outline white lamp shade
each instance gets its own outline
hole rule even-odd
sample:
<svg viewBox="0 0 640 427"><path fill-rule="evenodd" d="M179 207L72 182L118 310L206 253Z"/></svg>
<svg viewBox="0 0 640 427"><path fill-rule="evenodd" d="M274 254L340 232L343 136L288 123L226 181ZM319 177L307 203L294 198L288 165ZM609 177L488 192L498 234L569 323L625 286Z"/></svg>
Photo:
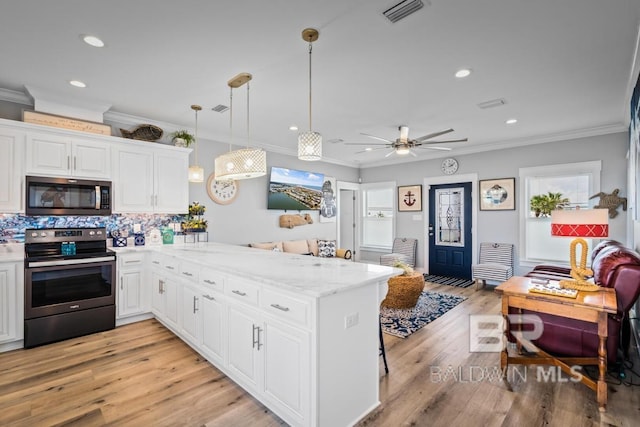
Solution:
<svg viewBox="0 0 640 427"><path fill-rule="evenodd" d="M204 182L204 170L202 167L194 165L195 166L190 166L188 170L188 176L189 182L200 183Z"/></svg>
<svg viewBox="0 0 640 427"><path fill-rule="evenodd" d="M266 151L259 149L253 149L247 148L228 152L220 156L215 159L215 179L220 180L235 180L255 178L266 175Z"/></svg>
<svg viewBox="0 0 640 427"><path fill-rule="evenodd" d="M608 237L608 209L578 209L576 210L555 210L551 212L551 232L552 236L576 237L599 238Z"/></svg>
<svg viewBox="0 0 640 427"><path fill-rule="evenodd" d="M306 132L300 132L298 139L298 157L300 160L311 161L317 161L322 159L322 136L318 132L308 131Z"/></svg>

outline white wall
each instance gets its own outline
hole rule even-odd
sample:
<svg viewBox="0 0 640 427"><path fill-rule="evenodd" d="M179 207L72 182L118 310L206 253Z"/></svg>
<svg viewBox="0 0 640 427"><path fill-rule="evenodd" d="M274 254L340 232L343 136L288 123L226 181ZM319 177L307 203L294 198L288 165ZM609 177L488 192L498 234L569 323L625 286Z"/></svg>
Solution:
<svg viewBox="0 0 640 427"><path fill-rule="evenodd" d="M626 156L628 145L628 134L623 132L615 134L542 144L462 156L457 156L453 150L450 155L458 160L460 166L457 175L478 173L478 180L511 177L516 177L516 189L519 184L517 177L519 168L555 164L598 160L602 160L601 190L608 193L619 187L622 198L627 195L627 165ZM435 159L382 167L361 169L362 183L396 180L397 185L409 185L422 184L426 177L442 176L440 169L441 159ZM476 211L478 227L473 232L476 238L474 242L495 241L514 244L519 248L519 222L520 206L516 206L516 211ZM423 222L411 219L415 213L398 212L396 235L419 238L417 260L419 267L424 267L423 262L425 250L424 222L428 214L422 211ZM610 238L626 243L627 237L626 229L627 213L620 209L619 214L610 224ZM531 268L520 268L516 264L516 274L523 274ZM599 199L593 199L594 205ZM477 187L472 190L477 193Z"/></svg>

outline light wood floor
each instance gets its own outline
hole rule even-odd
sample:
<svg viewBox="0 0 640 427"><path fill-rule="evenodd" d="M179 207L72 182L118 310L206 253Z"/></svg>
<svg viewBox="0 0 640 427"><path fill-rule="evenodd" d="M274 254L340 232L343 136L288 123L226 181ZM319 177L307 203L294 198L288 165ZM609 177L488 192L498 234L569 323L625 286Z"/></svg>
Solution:
<svg viewBox="0 0 640 427"><path fill-rule="evenodd" d="M219 372L154 319L109 331L28 350L18 350L0 354L0 426L6 426L247 426L257 427L283 425L281 420ZM594 426L598 425L637 426L640 419L640 388L616 384L615 378L610 378L608 411L601 415L595 402L595 393L579 383L537 383L533 366L529 370L526 382L516 375L511 392L502 381L482 377L479 369L499 366L499 355L495 353L472 353L468 352L469 314L498 314L500 298L490 288L479 291L427 284L427 289L468 296L468 300L405 340L385 335L390 374L385 376L381 364L380 389L381 406L360 422L358 426ZM460 382L437 375L438 370L463 374Z"/></svg>

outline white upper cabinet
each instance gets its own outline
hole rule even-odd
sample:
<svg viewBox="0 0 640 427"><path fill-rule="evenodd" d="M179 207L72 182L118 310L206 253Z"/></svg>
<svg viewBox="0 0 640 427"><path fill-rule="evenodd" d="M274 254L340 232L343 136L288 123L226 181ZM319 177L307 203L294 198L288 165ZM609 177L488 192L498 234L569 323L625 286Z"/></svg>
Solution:
<svg viewBox="0 0 640 427"><path fill-rule="evenodd" d="M53 176L70 176L83 178L106 179L111 178L111 149L109 143L102 141L93 141L88 139L35 133L30 133L27 137L26 170L27 174Z"/></svg>
<svg viewBox="0 0 640 427"><path fill-rule="evenodd" d="M24 207L22 202L24 190L24 175L23 171L24 155L23 149L25 137L24 133L11 129L0 127L0 213L5 213L24 212Z"/></svg>
<svg viewBox="0 0 640 427"><path fill-rule="evenodd" d="M114 192L114 212L122 213L145 212L177 214L186 213L188 209L188 151L162 148L150 148L134 146L129 147L116 145L114 149L114 157L115 161L113 174Z"/></svg>

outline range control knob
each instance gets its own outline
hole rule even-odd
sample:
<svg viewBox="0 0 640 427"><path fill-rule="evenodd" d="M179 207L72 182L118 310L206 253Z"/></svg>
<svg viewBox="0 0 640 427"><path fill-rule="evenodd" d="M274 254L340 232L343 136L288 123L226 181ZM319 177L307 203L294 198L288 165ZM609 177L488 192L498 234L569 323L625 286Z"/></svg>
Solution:
<svg viewBox="0 0 640 427"><path fill-rule="evenodd" d="M90 231L89 234L90 235L92 236L96 233L94 231Z"/></svg>
<svg viewBox="0 0 640 427"><path fill-rule="evenodd" d="M40 235L42 237L46 237L47 235L47 233L45 232L41 232Z"/></svg>
<svg viewBox="0 0 640 427"><path fill-rule="evenodd" d="M38 235L38 233L36 232L32 232L31 235L33 237L37 237Z"/></svg>

